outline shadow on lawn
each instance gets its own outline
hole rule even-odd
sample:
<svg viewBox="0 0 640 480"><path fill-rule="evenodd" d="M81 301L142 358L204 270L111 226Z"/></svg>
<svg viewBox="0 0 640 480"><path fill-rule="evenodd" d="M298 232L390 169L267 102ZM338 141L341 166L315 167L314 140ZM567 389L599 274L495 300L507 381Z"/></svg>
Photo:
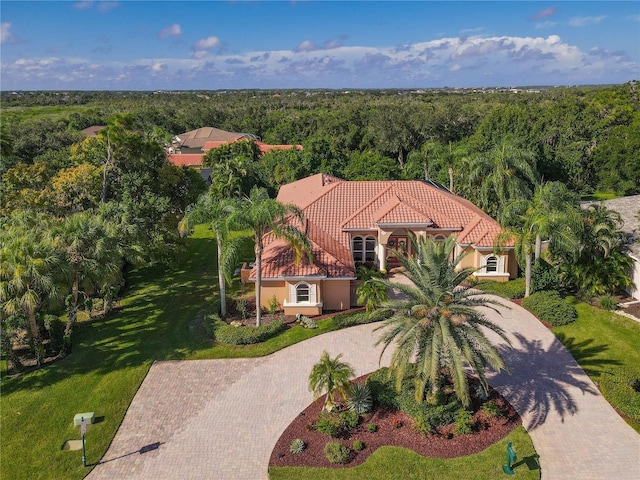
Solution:
<svg viewBox="0 0 640 480"><path fill-rule="evenodd" d="M520 334L514 334L521 346L511 348L504 346L499 349L503 358L512 371L512 375L502 372L496 375L492 381L492 385L500 385L500 391L515 408L528 424L524 426L529 430L534 429L543 424L550 412L555 412L562 418L577 413L578 407L570 391L576 387L584 394L597 394L596 388L559 340L555 339L548 349L543 348L541 341L528 339ZM598 349L592 348L592 352L597 353Z"/></svg>
<svg viewBox="0 0 640 480"><path fill-rule="evenodd" d="M106 317L79 323L74 334L72 353L67 357L28 374L3 382L3 393L7 394L17 390L40 388L55 383L74 374L102 374L122 368L134 367L157 360L182 359L191 352L210 346L190 332L189 325L217 287L217 273L214 266L215 242L212 238L189 238L187 249L174 266L157 265L138 269L130 273L127 282L129 286L122 296L122 308Z"/></svg>

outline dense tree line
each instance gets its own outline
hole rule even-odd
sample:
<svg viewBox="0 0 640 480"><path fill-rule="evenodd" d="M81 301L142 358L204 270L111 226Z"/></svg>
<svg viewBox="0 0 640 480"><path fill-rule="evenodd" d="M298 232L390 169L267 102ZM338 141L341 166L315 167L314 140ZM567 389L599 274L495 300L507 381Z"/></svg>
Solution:
<svg viewBox="0 0 640 480"><path fill-rule="evenodd" d="M66 352L78 309L97 295L108 303L122 283L122 268L145 257L146 261L168 258L179 241L178 224L207 187L196 170L174 167L167 160L163 147L175 135L204 126L256 135L269 144L302 144L305 148L270 152L262 156L252 142L237 142L209 152L203 162L212 168L209 200L249 195L257 186L273 196L283 184L320 172L351 180L428 179L448 186L498 219L515 245L528 280L542 240L551 240L550 255L558 274L580 291L590 294L610 293L629 284L619 221L604 209L578 210L577 197L600 189L621 195L640 193L640 101L637 81L618 86L544 90L527 93L364 91L114 92L31 92L1 93L3 113L0 126L0 219L3 229L0 250L0 342L6 350L7 334L20 324L28 331L38 363L41 359L42 318L64 306L69 321L60 350ZM106 125L97 137L85 137L80 130L93 125ZM92 259L86 266L77 258Z"/></svg>

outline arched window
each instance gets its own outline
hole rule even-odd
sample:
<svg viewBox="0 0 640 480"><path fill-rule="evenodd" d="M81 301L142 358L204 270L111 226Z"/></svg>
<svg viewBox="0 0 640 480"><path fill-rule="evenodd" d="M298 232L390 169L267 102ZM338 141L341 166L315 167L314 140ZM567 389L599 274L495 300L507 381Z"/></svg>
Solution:
<svg viewBox="0 0 640 480"><path fill-rule="evenodd" d="M439 242L444 242L446 239L447 238L443 235L440 234L435 236L434 241Z"/></svg>
<svg viewBox="0 0 640 480"><path fill-rule="evenodd" d="M375 262L376 256L376 238L372 236L368 236L364 237L360 236L355 236L352 240L352 250L354 262Z"/></svg>
<svg viewBox="0 0 640 480"><path fill-rule="evenodd" d="M492 255L491 255L486 258L486 265L485 269L486 273L497 272L498 268L498 260L496 256Z"/></svg>
<svg viewBox="0 0 640 480"><path fill-rule="evenodd" d="M310 289L308 284L304 283L301 283L296 286L296 303L307 302L309 302L310 298Z"/></svg>

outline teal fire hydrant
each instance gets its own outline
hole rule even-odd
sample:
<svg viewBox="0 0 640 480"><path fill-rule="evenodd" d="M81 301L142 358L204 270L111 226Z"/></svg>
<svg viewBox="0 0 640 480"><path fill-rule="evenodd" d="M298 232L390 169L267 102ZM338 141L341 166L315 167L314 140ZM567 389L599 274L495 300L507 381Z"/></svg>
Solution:
<svg viewBox="0 0 640 480"><path fill-rule="evenodd" d="M503 472L508 475L514 475L515 473L512 467L517 460L517 456L512 446L512 441L508 439L507 446L507 464L503 466Z"/></svg>

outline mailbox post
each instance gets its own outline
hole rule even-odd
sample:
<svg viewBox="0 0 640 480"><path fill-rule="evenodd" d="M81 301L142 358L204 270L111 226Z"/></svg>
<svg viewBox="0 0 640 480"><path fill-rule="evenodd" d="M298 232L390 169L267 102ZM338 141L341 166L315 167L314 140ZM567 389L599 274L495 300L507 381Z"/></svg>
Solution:
<svg viewBox="0 0 640 480"><path fill-rule="evenodd" d="M83 416L82 418L80 428L81 426L82 444L82 463L83 467L86 467L86 456L85 443L86 423L86 422Z"/></svg>
<svg viewBox="0 0 640 480"><path fill-rule="evenodd" d="M512 446L512 441L508 439L507 446L507 456L506 465L503 466L503 472L508 475L515 475L515 471L512 469L513 465L517 460L517 456Z"/></svg>

